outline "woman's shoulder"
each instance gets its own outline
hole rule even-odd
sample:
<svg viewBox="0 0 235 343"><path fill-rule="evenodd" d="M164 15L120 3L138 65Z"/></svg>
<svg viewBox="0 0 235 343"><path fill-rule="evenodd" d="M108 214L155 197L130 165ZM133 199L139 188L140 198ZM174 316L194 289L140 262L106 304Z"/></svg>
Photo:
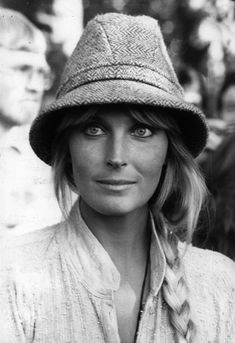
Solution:
<svg viewBox="0 0 235 343"><path fill-rule="evenodd" d="M0 271L3 272L4 270L17 269L24 269L33 268L37 264L41 264L42 258L43 260L50 249L50 246L53 241L57 231L64 223L60 223L42 229L27 233L17 236L2 238L0 241Z"/></svg>
<svg viewBox="0 0 235 343"><path fill-rule="evenodd" d="M218 252L210 250L194 247L190 245L187 249L183 259L186 273L187 277L194 281L198 284L200 280L202 284L206 284L219 288L223 289L228 291L230 289L235 290L235 262L226 256Z"/></svg>

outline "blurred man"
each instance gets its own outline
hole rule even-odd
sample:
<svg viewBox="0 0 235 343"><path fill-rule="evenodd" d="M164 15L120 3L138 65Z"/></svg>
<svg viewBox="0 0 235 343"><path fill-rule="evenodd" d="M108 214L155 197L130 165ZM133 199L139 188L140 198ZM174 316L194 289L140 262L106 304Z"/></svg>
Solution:
<svg viewBox="0 0 235 343"><path fill-rule="evenodd" d="M40 108L44 91L50 86L50 70L45 58L46 48L46 42L43 34L22 15L20 13L6 9L0 9L0 138L3 139L5 135L12 127L31 123L31 122L37 114Z"/></svg>
<svg viewBox="0 0 235 343"><path fill-rule="evenodd" d="M5 235L9 228L18 233L35 229L55 222L60 214L53 193L50 178L50 169L35 157L28 142L29 125L36 116L41 106L44 91L51 86L51 78L50 69L46 60L46 41L42 33L26 18L21 14L12 10L0 8L0 174L1 178L0 185L0 236Z"/></svg>

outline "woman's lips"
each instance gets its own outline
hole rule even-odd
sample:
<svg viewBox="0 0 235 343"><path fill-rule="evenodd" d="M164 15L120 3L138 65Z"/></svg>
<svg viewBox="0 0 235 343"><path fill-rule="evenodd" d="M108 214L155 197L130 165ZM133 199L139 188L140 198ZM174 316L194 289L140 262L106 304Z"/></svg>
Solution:
<svg viewBox="0 0 235 343"><path fill-rule="evenodd" d="M96 181L102 184L117 185L128 185L136 183L135 181L120 179L106 179L102 180L98 180Z"/></svg>
<svg viewBox="0 0 235 343"><path fill-rule="evenodd" d="M135 181L120 179L116 180L112 179L107 179L103 180L97 180L97 184L98 183L103 187L110 190L119 191L128 189L133 186L133 185L137 183Z"/></svg>

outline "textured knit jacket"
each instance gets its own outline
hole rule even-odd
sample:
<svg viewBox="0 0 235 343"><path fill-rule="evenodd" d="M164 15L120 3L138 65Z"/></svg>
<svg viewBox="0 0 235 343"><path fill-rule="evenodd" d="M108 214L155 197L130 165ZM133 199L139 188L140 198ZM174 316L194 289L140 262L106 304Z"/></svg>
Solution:
<svg viewBox="0 0 235 343"><path fill-rule="evenodd" d="M77 207L71 213L72 220L35 232L14 238L10 243L2 244L0 260L0 342L5 343L120 343L114 300L114 295L119 286L120 276L110 257L83 221ZM184 256L183 260L188 287L193 319L197 327L196 343L235 343L235 264L229 259L220 254L210 251L198 249L190 246ZM167 305L162 301L161 291L166 265L165 259L153 222L150 256L150 291L140 323L137 343L174 343L173 331L169 322ZM76 226L70 223L76 221Z"/></svg>

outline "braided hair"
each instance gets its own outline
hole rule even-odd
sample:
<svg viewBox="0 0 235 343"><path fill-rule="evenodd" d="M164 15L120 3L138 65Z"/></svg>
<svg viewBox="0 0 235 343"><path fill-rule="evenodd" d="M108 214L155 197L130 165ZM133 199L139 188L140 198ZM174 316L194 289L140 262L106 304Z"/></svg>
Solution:
<svg viewBox="0 0 235 343"><path fill-rule="evenodd" d="M184 268L182 260L183 254L179 252L179 241L184 241L186 245L191 243L193 234L206 193L206 189L204 181L195 162L187 150L177 137L169 134L169 147L167 164L163 181L156 197L152 203L151 208L156 222L162 247L166 258L167 265L165 277L162 289L163 298L168 306L169 312L169 318L174 330L176 342L181 343L193 343L196 332L196 326L191 317L187 285L184 273Z"/></svg>

